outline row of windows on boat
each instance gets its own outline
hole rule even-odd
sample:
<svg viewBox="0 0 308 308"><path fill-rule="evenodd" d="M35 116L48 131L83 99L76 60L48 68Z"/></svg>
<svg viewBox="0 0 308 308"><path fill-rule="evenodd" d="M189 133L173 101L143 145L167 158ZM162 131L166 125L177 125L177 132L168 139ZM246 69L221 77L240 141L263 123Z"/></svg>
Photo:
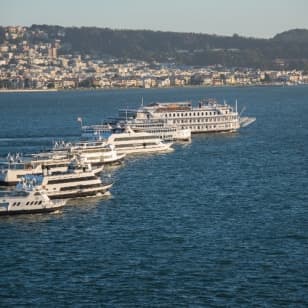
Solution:
<svg viewBox="0 0 308 308"><path fill-rule="evenodd" d="M34 165L27 164L21 163L16 163L18 164L12 163L14 164L9 164L9 168L15 170L23 170L28 169L26 170L31 170L37 167L37 163L39 163L39 161L34 161ZM47 164L42 164L42 169L58 168L62 167L66 167L67 165L67 163L53 163L55 164L51 164L45 165ZM3 170L5 170L4 168Z"/></svg>
<svg viewBox="0 0 308 308"><path fill-rule="evenodd" d="M220 122L225 123L226 121L226 119L222 120L221 121L218 117L217 119L215 118L203 119L205 118L200 118L196 119L191 119L187 120L189 119L179 120L173 120L173 123L195 123L206 122L204 123L213 122ZM237 119L235 118L233 119L229 119L229 121L232 120L230 121Z"/></svg>
<svg viewBox="0 0 308 308"><path fill-rule="evenodd" d="M206 116L219 115L223 114L220 112L216 112L214 111L212 112L196 112L182 113L184 112L176 113L167 113L166 112L165 117L176 117L182 116L180 117L189 116ZM228 114L230 112L226 111L224 114Z"/></svg>
<svg viewBox="0 0 308 308"><path fill-rule="evenodd" d="M112 151L108 146L108 148L104 147L105 148L99 147L95 147L97 148L90 148L79 151L76 151L77 154L88 153L93 153L98 152L98 151L102 153L105 152L103 153L108 153Z"/></svg>
<svg viewBox="0 0 308 308"><path fill-rule="evenodd" d="M97 184L84 185L74 186L62 187L61 186L60 191L66 191L80 189L95 188L97 188L103 186L99 183Z"/></svg>
<svg viewBox="0 0 308 308"><path fill-rule="evenodd" d="M49 179L48 184L59 184L64 183L77 182L84 181L95 180L99 178L95 176L87 176L89 177L76 178L60 179L50 180Z"/></svg>
<svg viewBox="0 0 308 308"><path fill-rule="evenodd" d="M140 140L153 139L153 136L145 136L137 137L133 135L134 136L128 137L118 137L113 140L116 141L129 141L133 140L131 141Z"/></svg>
<svg viewBox="0 0 308 308"><path fill-rule="evenodd" d="M25 206L26 205L38 205L42 204L42 200L38 201L33 201L29 202L31 201L26 202ZM20 206L21 204L21 202L15 202L11 205L14 206Z"/></svg>
<svg viewBox="0 0 308 308"><path fill-rule="evenodd" d="M150 146L154 146L158 144L154 142L148 142L144 143L146 142L142 143L128 144L121 144L117 145L117 149L125 148L129 148L133 147L134 148L138 148L142 147L144 148Z"/></svg>
<svg viewBox="0 0 308 308"><path fill-rule="evenodd" d="M232 125L228 124L224 124L226 125L221 126L223 125L211 125L199 126L195 125L191 126L183 126L180 128L184 129L188 129L188 128L192 130L196 130L213 129L219 128L220 129L227 129L232 128Z"/></svg>

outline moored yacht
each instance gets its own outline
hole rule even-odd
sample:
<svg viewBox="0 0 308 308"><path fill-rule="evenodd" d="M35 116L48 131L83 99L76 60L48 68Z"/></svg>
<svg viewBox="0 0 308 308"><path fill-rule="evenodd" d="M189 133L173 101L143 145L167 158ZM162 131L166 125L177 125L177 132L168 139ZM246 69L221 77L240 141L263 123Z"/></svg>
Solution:
<svg viewBox="0 0 308 308"><path fill-rule="evenodd" d="M71 164L70 164L67 172L58 174L44 174L41 176L35 176L34 179L36 183L46 190L47 194L50 199L62 199L71 198L92 196L101 195L107 195L112 185L111 183L103 183L99 175L103 171L103 166L93 169L89 163L84 164L77 161L75 161ZM33 176L27 176L31 178Z"/></svg>
<svg viewBox="0 0 308 308"><path fill-rule="evenodd" d="M56 152L65 150L71 157L77 156L81 160L89 162L93 166L97 165L110 164L120 163L124 158L125 154L119 155L113 146L100 139L95 140L91 140L83 141L75 143L67 143L59 142L61 143L56 143L53 149Z"/></svg>
<svg viewBox="0 0 308 308"><path fill-rule="evenodd" d="M118 133L112 133L107 139L107 143L114 146L118 153L123 154L130 154L153 153L166 152L172 150L171 146L173 142L165 142L161 141L159 137L154 136L146 132L135 132L128 127L126 127L125 131Z"/></svg>
<svg viewBox="0 0 308 308"><path fill-rule="evenodd" d="M67 158L61 157L57 157L37 156L33 156L27 159L20 158L16 160L11 157L6 161L0 162L0 185L16 185L19 181L22 176L29 174L33 174L35 175L42 174L44 169L51 173L58 172L62 172L66 171L71 160Z"/></svg>
<svg viewBox="0 0 308 308"><path fill-rule="evenodd" d="M191 129L183 129L178 127L174 125L168 125L165 121L161 120L149 120L151 119L139 120L135 119L127 120L123 119L120 117L115 121L108 125L104 124L99 125L83 126L81 134L82 138L96 138L99 136L103 136L107 134L115 131L119 129L124 129L129 125L130 129L136 132L146 132L154 136L159 138L164 141L191 141Z"/></svg>
<svg viewBox="0 0 308 308"><path fill-rule="evenodd" d="M191 129L183 129L178 127L174 125L167 125L164 121L160 120L134 120L130 120L119 122L123 127L130 126L133 131L138 132L146 132L154 136L156 136L165 141L191 141Z"/></svg>
<svg viewBox="0 0 308 308"><path fill-rule="evenodd" d="M38 187L32 185L32 183L27 183L24 181L17 186L16 190L9 193L7 193L2 196L0 194L0 215L5 215L33 213L53 212L59 209L65 205L66 200L50 200L45 190Z"/></svg>

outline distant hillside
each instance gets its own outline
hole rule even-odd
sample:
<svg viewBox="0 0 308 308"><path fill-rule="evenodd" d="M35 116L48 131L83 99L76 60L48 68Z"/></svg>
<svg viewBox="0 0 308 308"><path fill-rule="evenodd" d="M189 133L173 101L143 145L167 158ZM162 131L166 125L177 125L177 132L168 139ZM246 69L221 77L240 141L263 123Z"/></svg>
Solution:
<svg viewBox="0 0 308 308"><path fill-rule="evenodd" d="M36 42L60 39L61 45L60 54L73 53L90 54L98 56L111 56L119 58L141 59L147 61L174 62L181 64L200 66L219 64L230 67L278 68L293 69L291 68L308 69L308 30L298 29L288 31L278 34L271 39L261 39L242 37L237 35L229 36L221 36L205 34L168 32L141 30L114 30L106 28L84 27L79 28L43 25L33 25L29 28L33 33L39 30L46 32L48 36L31 36L27 38Z"/></svg>
<svg viewBox="0 0 308 308"><path fill-rule="evenodd" d="M302 44L307 44L308 42L308 30L306 29L295 29L287 31L286 31L276 35L273 39L274 41L283 42L290 42Z"/></svg>

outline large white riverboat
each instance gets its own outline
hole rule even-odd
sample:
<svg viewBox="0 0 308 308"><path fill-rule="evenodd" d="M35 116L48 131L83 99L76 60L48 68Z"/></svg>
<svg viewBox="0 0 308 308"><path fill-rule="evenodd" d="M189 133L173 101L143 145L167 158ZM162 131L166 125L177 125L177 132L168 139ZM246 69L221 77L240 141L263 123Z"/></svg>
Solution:
<svg viewBox="0 0 308 308"><path fill-rule="evenodd" d="M158 102L146 106L142 106L138 109L120 110L119 114L121 118L138 121L151 121L158 120L163 121L168 125L175 126L181 129L190 129L192 133L215 132L235 132L240 128L248 125L255 121L255 118L247 117L241 117L237 110L237 102L235 108L225 103L220 105L215 99L207 99L209 100L204 100L194 107L191 102L180 102L162 103Z"/></svg>

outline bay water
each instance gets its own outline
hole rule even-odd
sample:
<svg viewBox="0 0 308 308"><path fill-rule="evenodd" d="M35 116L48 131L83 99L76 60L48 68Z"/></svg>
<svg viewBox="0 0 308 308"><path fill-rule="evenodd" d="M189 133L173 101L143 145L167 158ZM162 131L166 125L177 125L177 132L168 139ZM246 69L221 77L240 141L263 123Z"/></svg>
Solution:
<svg viewBox="0 0 308 308"><path fill-rule="evenodd" d="M80 134L80 124L75 120L81 116L84 124L99 124L103 119L116 115L118 109L138 107L142 103L191 100L195 102L208 96L233 104L238 100L238 108L244 115L256 117L256 122L236 133L194 135L190 143L175 144L173 152L167 154L135 156L126 159L122 166L106 170L105 175L114 181L110 198L87 198L70 201L60 213L0 217L0 307L27 306L52 307L70 306L139 307L207 307L218 306L307 307L308 303L308 115L308 86L292 87L200 88L107 90L103 91L71 91L40 93L0 93L0 156L4 157L9 153L31 153L48 149L56 139L77 140Z"/></svg>

